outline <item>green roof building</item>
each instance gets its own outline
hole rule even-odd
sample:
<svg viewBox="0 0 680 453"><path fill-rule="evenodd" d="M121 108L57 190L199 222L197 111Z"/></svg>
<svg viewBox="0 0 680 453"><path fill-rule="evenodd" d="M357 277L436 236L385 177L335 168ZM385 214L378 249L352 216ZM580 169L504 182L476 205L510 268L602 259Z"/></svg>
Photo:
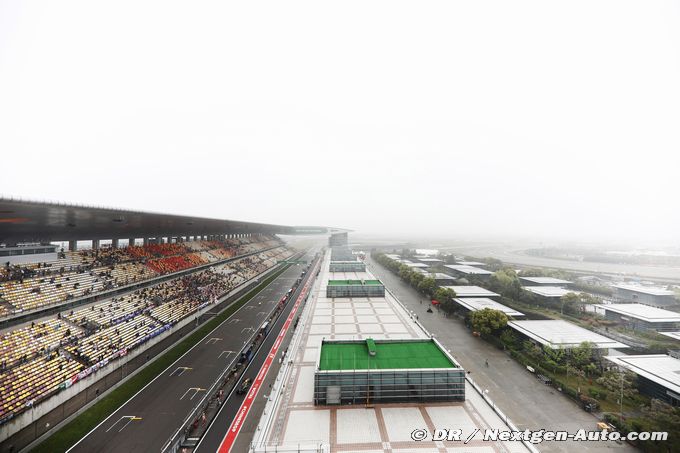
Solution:
<svg viewBox="0 0 680 453"><path fill-rule="evenodd" d="M345 404L371 404L376 403L465 401L465 372L447 351L434 339L410 340L375 340L370 338L365 340L343 340L323 341L315 371L314 392L314 400L316 405Z"/></svg>

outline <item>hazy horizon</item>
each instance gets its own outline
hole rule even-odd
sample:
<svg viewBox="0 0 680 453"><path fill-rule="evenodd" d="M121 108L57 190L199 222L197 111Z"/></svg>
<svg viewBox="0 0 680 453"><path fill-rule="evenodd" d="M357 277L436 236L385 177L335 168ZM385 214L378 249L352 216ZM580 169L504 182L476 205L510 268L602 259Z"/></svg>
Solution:
<svg viewBox="0 0 680 453"><path fill-rule="evenodd" d="M353 229L357 234L483 240L568 241L679 245L680 211L677 207L677 173L680 166L680 4L676 2L482 2L466 3L344 2L340 4L301 2L243 4L148 2L121 2L111 5L88 2L5 2L0 3L0 148L2 155L1 195L151 211L292 225L321 225Z"/></svg>

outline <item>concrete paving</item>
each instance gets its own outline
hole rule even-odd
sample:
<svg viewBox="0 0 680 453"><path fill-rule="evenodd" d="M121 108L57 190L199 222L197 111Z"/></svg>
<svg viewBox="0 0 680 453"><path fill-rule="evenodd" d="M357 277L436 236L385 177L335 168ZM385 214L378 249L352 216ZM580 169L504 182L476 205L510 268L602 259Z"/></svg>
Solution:
<svg viewBox="0 0 680 453"><path fill-rule="evenodd" d="M420 321L453 355L465 369L471 371L471 376L481 388L487 390L491 399L521 429L541 430L564 430L574 432L581 428L588 430L596 430L597 418L584 411L574 402L551 387L543 385L530 373L501 350L481 339L473 336L459 318L446 318L442 312L426 313L428 299L406 284L397 276L367 256L366 261L369 268L406 307L418 315ZM638 451L633 447L624 443L608 442L546 442L538 445L539 450L547 452L569 452L579 450L590 452L602 452L614 450L618 452ZM484 366L488 358L489 367Z"/></svg>

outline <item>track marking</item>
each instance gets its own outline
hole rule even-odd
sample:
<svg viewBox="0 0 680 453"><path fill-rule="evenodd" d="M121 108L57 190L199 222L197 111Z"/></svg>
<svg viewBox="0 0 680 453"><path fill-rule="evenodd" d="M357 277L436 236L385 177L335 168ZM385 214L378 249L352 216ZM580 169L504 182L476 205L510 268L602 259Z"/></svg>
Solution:
<svg viewBox="0 0 680 453"><path fill-rule="evenodd" d="M108 432L112 429L120 422L124 420L128 421L117 431L120 432L132 421L138 421L143 419L141 417L131 416L123 416L119 419L105 431Z"/></svg>
<svg viewBox="0 0 680 453"><path fill-rule="evenodd" d="M242 333L246 331L252 331L256 330L252 327L245 327L247 328L243 328L241 332Z"/></svg>
<svg viewBox="0 0 680 453"><path fill-rule="evenodd" d="M243 309L248 310L255 308L252 306L248 306Z"/></svg>
<svg viewBox="0 0 680 453"><path fill-rule="evenodd" d="M233 320L228 320L230 321L226 324L232 324L240 322L240 319L231 319Z"/></svg>
<svg viewBox="0 0 680 453"><path fill-rule="evenodd" d="M193 392L192 396L188 399L190 400L194 400L193 399L196 395L197 394L202 391L206 391L206 389L195 387L191 388L189 388L183 395L180 399L181 401L189 392Z"/></svg>
<svg viewBox="0 0 680 453"><path fill-rule="evenodd" d="M170 373L170 376L180 376L186 371L191 370L194 368L179 366L181 367L177 367L174 371Z"/></svg>
<svg viewBox="0 0 680 453"><path fill-rule="evenodd" d="M205 345L211 344L215 344L217 341L221 341L223 339L221 338L213 337L206 341Z"/></svg>
<svg viewBox="0 0 680 453"><path fill-rule="evenodd" d="M262 315L267 313L263 311L260 312L258 312L256 316L257 317L261 316Z"/></svg>
<svg viewBox="0 0 680 453"><path fill-rule="evenodd" d="M229 351L225 350L226 351L222 351L218 357L219 358L221 358L226 352L227 356L227 357L232 354L234 354L234 351L230 351L229 349Z"/></svg>

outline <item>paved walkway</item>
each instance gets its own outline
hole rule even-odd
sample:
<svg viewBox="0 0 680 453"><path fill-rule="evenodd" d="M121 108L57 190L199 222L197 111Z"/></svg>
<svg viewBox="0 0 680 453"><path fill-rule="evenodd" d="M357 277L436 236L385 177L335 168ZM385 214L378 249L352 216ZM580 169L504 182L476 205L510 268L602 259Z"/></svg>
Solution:
<svg viewBox="0 0 680 453"><path fill-rule="evenodd" d="M435 310L432 314L426 312L428 299L404 283L395 275L367 256L366 261L371 272L378 276L406 307L417 314L421 323L447 348L465 369L472 372L471 376L481 388L487 389L491 398L519 428L535 430L564 430L574 432L581 428L595 431L597 419L590 414L585 412L574 402L551 387L543 385L521 365L510 358L507 354L483 340L472 336L461 320L456 318L446 318ZM547 452L569 452L579 450L590 452L602 452L615 450L618 452L638 451L628 444L611 442L588 443L572 442L547 442L538 445L539 450ZM484 363L487 358L489 362L488 369Z"/></svg>

